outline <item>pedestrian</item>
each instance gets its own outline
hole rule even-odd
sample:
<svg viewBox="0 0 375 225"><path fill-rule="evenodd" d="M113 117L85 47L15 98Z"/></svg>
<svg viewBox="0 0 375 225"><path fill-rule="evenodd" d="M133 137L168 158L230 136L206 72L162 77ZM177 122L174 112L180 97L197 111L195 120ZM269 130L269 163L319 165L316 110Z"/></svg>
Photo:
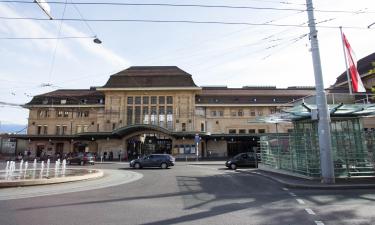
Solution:
<svg viewBox="0 0 375 225"><path fill-rule="evenodd" d="M104 160L105 161L107 157L107 152L105 151L103 155L104 157L103 156Z"/></svg>
<svg viewBox="0 0 375 225"><path fill-rule="evenodd" d="M121 151L118 151L118 158L120 162L121 160Z"/></svg>
<svg viewBox="0 0 375 225"><path fill-rule="evenodd" d="M113 151L110 151L109 158L110 161L113 161Z"/></svg>

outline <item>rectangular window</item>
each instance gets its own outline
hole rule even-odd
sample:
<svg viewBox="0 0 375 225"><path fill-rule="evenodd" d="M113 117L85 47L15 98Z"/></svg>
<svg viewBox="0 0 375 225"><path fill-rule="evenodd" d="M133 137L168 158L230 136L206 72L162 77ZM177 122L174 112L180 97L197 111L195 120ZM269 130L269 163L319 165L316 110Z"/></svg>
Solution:
<svg viewBox="0 0 375 225"><path fill-rule="evenodd" d="M135 109L135 124L140 124L141 122L141 106L136 106Z"/></svg>
<svg viewBox="0 0 375 225"><path fill-rule="evenodd" d="M167 104L173 104L173 96L167 96Z"/></svg>
<svg viewBox="0 0 375 225"><path fill-rule="evenodd" d="M57 117L63 117L64 112L62 110L58 110L60 111L57 111Z"/></svg>
<svg viewBox="0 0 375 225"><path fill-rule="evenodd" d="M151 109L151 124L153 125L157 125L157 110L156 106L152 106Z"/></svg>
<svg viewBox="0 0 375 225"><path fill-rule="evenodd" d="M143 96L143 104L149 104L149 97L147 96Z"/></svg>
<svg viewBox="0 0 375 225"><path fill-rule="evenodd" d="M115 130L116 128L116 123L112 123L112 130Z"/></svg>
<svg viewBox="0 0 375 225"><path fill-rule="evenodd" d="M238 111L238 116L243 116L243 111L241 110Z"/></svg>
<svg viewBox="0 0 375 225"><path fill-rule="evenodd" d="M236 117L237 116L237 112L236 111L232 111L231 114L232 117Z"/></svg>
<svg viewBox="0 0 375 225"><path fill-rule="evenodd" d="M165 96L159 96L159 104L164 105L165 103Z"/></svg>
<svg viewBox="0 0 375 225"><path fill-rule="evenodd" d="M224 116L224 112L223 111L219 111L219 116L222 117Z"/></svg>
<svg viewBox="0 0 375 225"><path fill-rule="evenodd" d="M69 117L69 112L68 111L64 111L64 117Z"/></svg>
<svg viewBox="0 0 375 225"><path fill-rule="evenodd" d="M62 127L62 135L68 134L67 133L67 127L68 126L64 125Z"/></svg>
<svg viewBox="0 0 375 225"><path fill-rule="evenodd" d="M245 134L246 132L246 130L244 129L239 129L239 134Z"/></svg>
<svg viewBox="0 0 375 225"><path fill-rule="evenodd" d="M48 134L48 127L49 126L45 125L43 127L43 134L46 135Z"/></svg>
<svg viewBox="0 0 375 225"><path fill-rule="evenodd" d="M157 104L157 96L151 96L151 104Z"/></svg>
<svg viewBox="0 0 375 225"><path fill-rule="evenodd" d="M186 123L182 123L182 131L186 131Z"/></svg>
<svg viewBox="0 0 375 225"><path fill-rule="evenodd" d="M76 133L82 133L82 125L77 125L76 128Z"/></svg>
<svg viewBox="0 0 375 225"><path fill-rule="evenodd" d="M59 135L60 135L61 130L61 126L60 125L56 125L56 133L54 134Z"/></svg>
<svg viewBox="0 0 375 225"><path fill-rule="evenodd" d="M248 132L251 133L255 133L256 132L255 129L249 129Z"/></svg>
<svg viewBox="0 0 375 225"><path fill-rule="evenodd" d="M258 111L258 116L263 116L263 111L264 110L260 109Z"/></svg>
<svg viewBox="0 0 375 225"><path fill-rule="evenodd" d="M131 96L127 97L127 103L128 105L132 105L133 103L133 98L134 97Z"/></svg>
<svg viewBox="0 0 375 225"><path fill-rule="evenodd" d="M252 116L252 117L256 115L255 112L256 111L250 111L250 116Z"/></svg>
<svg viewBox="0 0 375 225"><path fill-rule="evenodd" d="M43 126L39 125L37 127L37 134L40 135L42 131L42 127Z"/></svg>
<svg viewBox="0 0 375 225"><path fill-rule="evenodd" d="M201 124L201 132L204 132L205 130L205 126L204 125L206 124L202 123Z"/></svg>
<svg viewBox="0 0 375 225"><path fill-rule="evenodd" d="M89 111L84 111L84 115L83 113L84 117L89 117Z"/></svg>
<svg viewBox="0 0 375 225"><path fill-rule="evenodd" d="M127 125L131 125L133 122L133 107L129 106L128 108L127 106Z"/></svg>
<svg viewBox="0 0 375 225"><path fill-rule="evenodd" d="M236 134L236 129L229 129L229 134Z"/></svg>
<svg viewBox="0 0 375 225"><path fill-rule="evenodd" d="M140 105L141 103L141 96L136 96L135 99L135 104Z"/></svg>
<svg viewBox="0 0 375 225"><path fill-rule="evenodd" d="M143 124L149 124L149 110L148 106L144 106L143 109Z"/></svg>
<svg viewBox="0 0 375 225"><path fill-rule="evenodd" d="M258 133L265 133L265 129L258 129Z"/></svg>
<svg viewBox="0 0 375 225"><path fill-rule="evenodd" d="M218 116L217 115L216 111L211 111L211 116L216 117L214 116Z"/></svg>
<svg viewBox="0 0 375 225"><path fill-rule="evenodd" d="M165 113L165 107L163 106L159 106L159 115L164 115Z"/></svg>

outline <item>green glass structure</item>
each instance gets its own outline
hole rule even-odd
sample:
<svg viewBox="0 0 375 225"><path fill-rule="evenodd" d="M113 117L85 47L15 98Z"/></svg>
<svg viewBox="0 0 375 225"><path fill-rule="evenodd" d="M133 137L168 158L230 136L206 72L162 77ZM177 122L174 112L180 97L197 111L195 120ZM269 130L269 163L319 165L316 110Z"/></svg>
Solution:
<svg viewBox="0 0 375 225"><path fill-rule="evenodd" d="M318 121L313 119L314 110L314 106L301 105L294 108L271 119L274 121L291 120L294 128L292 133L284 134L268 134L260 138L260 143L262 160L262 164L267 167L313 178L320 178L321 175L320 170L319 145L318 136ZM374 105L344 105L330 105L331 117L331 134L333 157L336 177L346 177L375 176L374 164L375 160L374 156L375 132L365 132L362 127L360 117L366 115L372 115L375 111Z"/></svg>

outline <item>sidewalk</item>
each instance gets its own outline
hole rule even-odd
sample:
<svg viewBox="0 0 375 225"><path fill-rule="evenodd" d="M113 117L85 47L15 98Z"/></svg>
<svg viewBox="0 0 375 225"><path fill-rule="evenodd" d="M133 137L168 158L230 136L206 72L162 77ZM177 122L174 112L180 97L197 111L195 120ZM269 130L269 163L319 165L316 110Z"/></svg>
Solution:
<svg viewBox="0 0 375 225"><path fill-rule="evenodd" d="M291 188L310 189L375 189L375 177L355 178L336 178L336 184L323 184L318 180L311 180L292 176L261 170L260 169L249 171L251 170L241 170L241 169L236 171L241 172L255 174L271 179L284 185Z"/></svg>

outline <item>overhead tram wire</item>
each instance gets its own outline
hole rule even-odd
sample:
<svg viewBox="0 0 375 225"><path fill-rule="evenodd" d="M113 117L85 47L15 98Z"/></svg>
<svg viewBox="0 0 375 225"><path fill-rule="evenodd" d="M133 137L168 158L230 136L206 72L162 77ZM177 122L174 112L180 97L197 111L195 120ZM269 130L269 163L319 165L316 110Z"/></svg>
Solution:
<svg viewBox="0 0 375 225"><path fill-rule="evenodd" d="M304 28L308 28L308 25L288 24L261 23L237 22L210 21L186 20L161 20L139 19L85 19L85 21L92 22L127 22L150 23L176 23L195 24L199 24L222 25L233 25L256 26L261 26L282 27L291 27ZM25 20L46 21L50 21L50 19L43 18L29 17L7 17L1 16L0 19L7 20ZM80 22L84 21L83 19L73 18L54 18L55 21L61 21ZM348 29L362 29L367 30L367 27L351 26L342 26L343 28ZM340 26L326 26L318 25L315 27L331 29L336 29Z"/></svg>
<svg viewBox="0 0 375 225"><path fill-rule="evenodd" d="M8 40L6 39L13 40L42 40L46 40L63 39L91 39L95 37L96 36L79 37L73 37L66 36L68 37L0 37L0 40Z"/></svg>
<svg viewBox="0 0 375 225"><path fill-rule="evenodd" d="M122 6L146 6L169 7L181 7L210 8L233 9L239 9L262 10L285 11L296 11L307 12L307 9L291 8L266 7L245 6L225 5L217 5L195 4L182 4L160 3L133 3L111 2L68 2L66 4L87 5L99 5ZM356 11L344 10L332 10L314 9L315 12L328 13L356 13ZM29 4L34 3L33 1L11 0L0 0L0 2L8 3L12 3ZM64 1L48 1L49 4L65 4ZM375 11L366 11L362 13L375 13Z"/></svg>

